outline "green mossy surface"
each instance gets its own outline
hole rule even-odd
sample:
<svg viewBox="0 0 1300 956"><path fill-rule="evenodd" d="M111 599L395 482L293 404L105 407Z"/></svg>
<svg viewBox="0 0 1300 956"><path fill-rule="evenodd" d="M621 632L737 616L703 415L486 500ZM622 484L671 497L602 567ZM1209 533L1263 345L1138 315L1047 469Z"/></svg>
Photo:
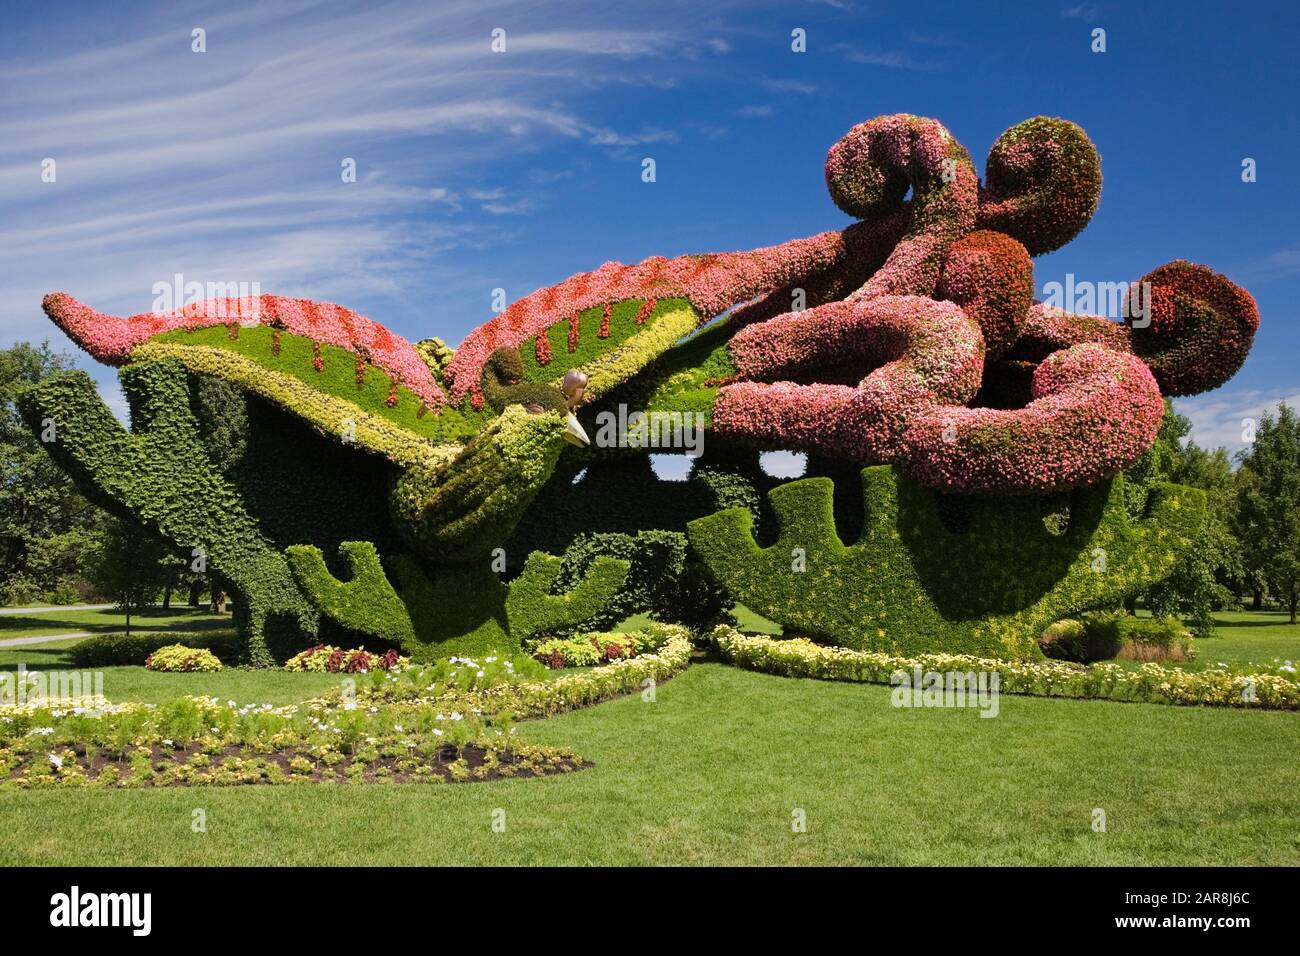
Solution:
<svg viewBox="0 0 1300 956"><path fill-rule="evenodd" d="M1168 574L1178 556L1191 545L1204 514L1204 493L1174 485L1155 485L1144 518L1132 522L1125 511L1123 478L1072 493L1067 529L1054 535L1045 524L1037 496L967 499L966 529L955 532L946 527L933 492L897 476L890 466L873 466L860 472L865 508L862 535L847 546L836 531L833 480L823 477L802 479L777 487L769 496L780 534L766 549L754 538L752 512L738 507L689 523L690 543L716 577L736 599L795 633L800 632L850 648L907 654L941 651L1008 659L1041 659L1036 638L1049 623L1089 608L1114 606Z"/></svg>

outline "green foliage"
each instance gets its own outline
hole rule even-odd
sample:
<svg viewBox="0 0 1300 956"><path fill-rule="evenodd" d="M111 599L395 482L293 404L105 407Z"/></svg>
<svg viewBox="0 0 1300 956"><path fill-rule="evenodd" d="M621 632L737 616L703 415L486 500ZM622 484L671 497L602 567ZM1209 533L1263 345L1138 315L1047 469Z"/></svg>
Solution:
<svg viewBox="0 0 1300 956"><path fill-rule="evenodd" d="M530 555L521 574L507 585L486 562L425 566L410 554L395 555L390 562L396 586L389 582L374 546L367 542L346 542L339 549L351 566L350 580L341 582L331 574L319 549L309 546L290 547L289 558L294 575L324 617L352 631L398 643L415 659L425 661L446 657L518 652L523 641L543 633L570 632L598 617L623 584L628 568L627 562L606 558L597 559L565 593L552 593L562 565L562 559L540 553Z"/></svg>
<svg viewBox="0 0 1300 956"><path fill-rule="evenodd" d="M1174 617L1141 618L1119 612L1095 612L1084 616L1083 620L1089 648L1095 649L1096 655L1082 660L1093 660L1112 657L1143 661L1164 660L1186 660L1195 656L1191 633Z"/></svg>
<svg viewBox="0 0 1300 956"><path fill-rule="evenodd" d="M162 647L155 651L146 659L145 665L148 670L167 672L213 672L222 670L223 666L220 660L207 649L190 647L180 644L173 644Z"/></svg>
<svg viewBox="0 0 1300 956"><path fill-rule="evenodd" d="M390 498L392 516L409 548L434 560L464 562L482 560L505 541L540 488L550 478L563 446L563 419L554 411L534 416L518 405L512 405L469 443L451 463L436 461L415 465L401 472Z"/></svg>
<svg viewBox="0 0 1300 956"><path fill-rule="evenodd" d="M413 554L398 554L389 559L395 586L407 609L415 632L415 641L405 648L414 661L431 661L451 656L474 657L499 652L518 652L519 648L509 635L505 612L505 585L486 561L460 564L445 564L429 571Z"/></svg>
<svg viewBox="0 0 1300 956"><path fill-rule="evenodd" d="M720 385L737 375L726 344L736 329L725 318L711 324L666 351L647 366L642 373L611 392L609 402L615 404L622 402L633 408L703 414L708 428Z"/></svg>
<svg viewBox="0 0 1300 956"><path fill-rule="evenodd" d="M1246 566L1287 607L1292 625L1297 622L1297 608L1300 603L1300 417L1283 402L1276 417L1265 414L1259 422L1253 443L1241 456L1237 527Z"/></svg>
<svg viewBox="0 0 1300 956"><path fill-rule="evenodd" d="M1081 620L1068 618L1052 623L1039 635L1038 642L1046 657L1054 659L1081 662L1111 658L1118 652L1118 643L1106 649L1089 647L1089 631Z"/></svg>
<svg viewBox="0 0 1300 956"><path fill-rule="evenodd" d="M482 390L486 403L498 412L513 404L527 405L533 404L545 409L563 414L568 413L568 402L562 391L553 385L537 382L522 382L524 374L523 363L516 348L502 347L493 351L484 367L481 379Z"/></svg>
<svg viewBox="0 0 1300 956"><path fill-rule="evenodd" d="M208 649L223 662L234 663L239 659L243 650L238 632L221 630L192 634L165 632L137 632L131 635L119 634L96 635L79 642L68 650L67 657L72 666L82 668L134 665L143 665L151 653L164 646L180 644L189 647Z"/></svg>
<svg viewBox="0 0 1300 956"><path fill-rule="evenodd" d="M125 629L129 635L132 613L151 603L167 582L169 571L165 566L171 557L168 545L154 532L134 523L115 519L111 523L104 543L95 556L96 560L89 573L98 591L112 601L125 615Z"/></svg>
<svg viewBox="0 0 1300 956"><path fill-rule="evenodd" d="M1149 662L1137 668L1110 662L1099 662L1086 667L1055 661L994 661L981 657L948 653L937 653L908 656L823 646L802 638L782 639L743 634L722 625L709 636L723 659L739 667L783 676L866 683L891 683L898 670L909 674L918 668L924 672L997 674L1000 693L1183 705L1288 710L1300 710L1300 682L1264 672L1233 673L1220 669L1196 672Z"/></svg>
<svg viewBox="0 0 1300 956"><path fill-rule="evenodd" d="M153 362L179 362L195 374L219 378L311 425L322 434L332 436L337 445L352 446L383 456L394 462L407 465L432 459L446 460L456 452L456 444L439 445L389 416L363 407L352 397L339 396L297 376L264 367L252 358L216 345L198 345L156 337L133 350L134 364ZM420 420L412 410L411 420Z"/></svg>
<svg viewBox="0 0 1300 956"><path fill-rule="evenodd" d="M339 547L340 556L346 560L350 572L348 581L340 581L331 574L320 550L310 545L290 546L286 552L290 568L300 588L321 614L348 629L395 643L407 644L416 637L406 608L385 575L378 552L372 542L342 542Z"/></svg>
<svg viewBox="0 0 1300 956"><path fill-rule="evenodd" d="M312 340L281 331L277 353L275 330L268 326L241 328L232 340L225 325L190 330L176 329L152 338L139 352L142 357L165 355L179 360L198 373L215 374L244 388L263 383L253 390L268 398L276 398L267 388L278 382L286 395L302 393L285 379L291 379L315 392L351 403L368 416L374 416L432 443L461 442L471 437L495 414L490 410L443 408L439 413L421 412L422 400L403 385L398 385L396 403L389 407L392 379L381 367L363 363L362 386L357 384L357 357L346 349L326 344L320 344L321 370L315 371ZM261 371L237 370L235 358L243 358ZM211 351L227 354L232 361L214 363Z"/></svg>
<svg viewBox="0 0 1300 956"><path fill-rule="evenodd" d="M557 638L540 642L533 650L533 657L553 668L569 668L594 666L606 660L605 651L589 638L588 637ZM618 657L627 657L631 654L619 654Z"/></svg>
<svg viewBox="0 0 1300 956"><path fill-rule="evenodd" d="M633 615L645 613L660 621L695 627L711 626L725 618L731 600L689 549L685 533L652 529L631 534L606 532L578 535L564 552L562 569L558 580L561 588L573 587L601 557L622 559L630 566L624 584L600 614L580 624L585 627L608 628ZM558 628L550 633L562 633Z"/></svg>
<svg viewBox="0 0 1300 956"><path fill-rule="evenodd" d="M93 498L122 515L129 515L185 550L202 547L207 563L229 582L237 594L237 620L248 639L248 657L254 663L265 664L301 645L301 633L315 633L316 615L295 586L285 560L245 508L239 489L214 469L191 406L186 371L178 361L137 363L121 370L121 381L132 410L133 431L125 431L98 397L94 384L83 372L51 377L23 394L18 404L29 427L38 435L46 418L55 422L57 437L46 449Z"/></svg>
<svg viewBox="0 0 1300 956"><path fill-rule="evenodd" d="M0 586L0 606L26 607L40 603L42 595L41 589L38 583L23 575L14 575L5 580Z"/></svg>
<svg viewBox="0 0 1300 956"><path fill-rule="evenodd" d="M238 388L218 378L205 375L191 375L190 379L191 403L203 442L215 467L223 473L230 471L244 456L247 450L250 427L248 402Z"/></svg>
<svg viewBox="0 0 1300 956"><path fill-rule="evenodd" d="M603 454L598 451L567 452L505 546L509 556L541 551L564 556L561 585L573 584L596 556L616 557L632 564L624 587L593 626L609 627L631 614L647 613L658 620L703 628L725 619L733 600L715 580L690 547L684 534L688 521L730 507L752 508L758 528L770 523L763 493L779 482L762 471L757 450L714 439L707 442L704 455L695 461L686 481L662 480L653 471L650 455L642 451Z"/></svg>
<svg viewBox="0 0 1300 956"><path fill-rule="evenodd" d="M1050 622L1087 608L1112 605L1170 572L1177 556L1191 544L1204 512L1204 493L1176 486L1156 485L1147 517L1134 522L1125 514L1122 478L1071 494L1069 529L1058 535L1045 528L1039 501L1035 497L967 499L965 528L947 528L932 491L900 478L886 465L861 471L866 517L857 543L846 545L836 531L833 480L809 477L777 487L769 495L780 533L773 545L764 548L754 539L752 512L737 507L690 523L690 542L714 575L741 603L786 627L851 648L907 653L939 650L1001 658L1041 659L1036 638Z"/></svg>
<svg viewBox="0 0 1300 956"><path fill-rule="evenodd" d="M594 632L581 633L569 638L556 638L537 642L532 649L533 657L552 668L586 667L633 657L640 653L658 651L673 632L659 625L643 632L624 633Z"/></svg>
<svg viewBox="0 0 1300 956"><path fill-rule="evenodd" d="M523 571L509 586L505 606L509 631L514 641L520 643L539 634L570 632L581 626L591 626L607 607L622 587L628 575L629 563L612 557L596 557L587 567L584 574L563 595L552 594L563 565L561 558L538 552L529 555Z"/></svg>
<svg viewBox="0 0 1300 956"><path fill-rule="evenodd" d="M1191 429L1191 421L1178 413L1166 401L1166 412L1155 444L1126 475L1126 490L1131 512L1139 515L1151 484L1162 480L1205 490L1207 498L1206 516L1193 546L1182 555L1169 576L1146 591L1140 599L1157 616L1185 615L1196 637L1211 636L1215 631L1213 612L1231 604L1245 577L1239 543L1232 529L1236 508L1237 481L1225 450L1206 451L1187 439Z"/></svg>
<svg viewBox="0 0 1300 956"><path fill-rule="evenodd" d="M82 495L70 477L49 457L38 438L44 429L34 432L23 422L16 404L19 393L51 376L67 372L72 366L71 358L48 347L20 343L0 351L0 604L30 605L44 603L46 592L83 587L82 569L88 556L100 548L109 516Z"/></svg>
<svg viewBox="0 0 1300 956"><path fill-rule="evenodd" d="M684 299L659 300L640 326L635 323L645 300L633 299L614 303L611 308L608 335L600 337L604 307L598 306L579 312L578 335L570 352L570 323L568 319L551 324L545 332L550 360L544 363L537 359L538 336L531 337L518 348L524 382L558 383L566 371L579 367L589 375L587 399L604 394L613 383L629 376L695 326L699 317Z"/></svg>

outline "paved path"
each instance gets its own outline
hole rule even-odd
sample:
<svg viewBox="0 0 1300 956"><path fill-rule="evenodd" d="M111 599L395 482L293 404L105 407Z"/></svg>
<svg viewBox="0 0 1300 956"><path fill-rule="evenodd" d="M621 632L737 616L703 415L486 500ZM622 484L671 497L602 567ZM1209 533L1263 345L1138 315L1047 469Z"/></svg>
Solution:
<svg viewBox="0 0 1300 956"><path fill-rule="evenodd" d="M0 648L43 643L94 636L91 632L76 632L62 634L39 636L31 636L0 639Z"/></svg>
<svg viewBox="0 0 1300 956"><path fill-rule="evenodd" d="M113 608L113 604L97 604L95 605L71 605L48 607L13 608L9 607L0 608L0 615L17 615L69 611L99 610Z"/></svg>

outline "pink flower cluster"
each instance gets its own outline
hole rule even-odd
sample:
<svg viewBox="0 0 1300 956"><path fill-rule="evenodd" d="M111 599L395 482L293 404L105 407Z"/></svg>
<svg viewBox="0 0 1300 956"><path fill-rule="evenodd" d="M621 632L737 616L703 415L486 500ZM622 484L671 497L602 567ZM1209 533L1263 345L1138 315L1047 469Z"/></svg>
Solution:
<svg viewBox="0 0 1300 956"><path fill-rule="evenodd" d="M883 235L900 235L879 269L844 300L789 315L772 314L770 300L747 307L759 321L736 333L728 348L742 380L722 386L713 412L717 431L772 446L799 448L868 463L890 463L922 483L968 492L1044 492L1092 484L1132 464L1152 445L1163 414L1162 387L1172 394L1190 394L1225 382L1243 362L1259 320L1253 301L1245 291L1204 267L1174 262L1151 273L1150 327L1070 314L1034 302L1031 255L1058 248L1086 226L1101 193L1099 157L1083 131L1067 121L1037 116L1006 131L989 154L989 186L972 199L974 175L965 152L938 123L900 114L858 125L832 147L826 163L827 184L837 205ZM1035 365L1028 404L1015 409L965 407L979 391L985 363L1002 359ZM863 376L856 386L844 384L856 368Z"/></svg>
<svg viewBox="0 0 1300 956"><path fill-rule="evenodd" d="M168 312L139 314L123 319L95 311L65 293L51 293L42 300L45 313L79 345L97 359L113 366L128 362L132 348L154 336L177 328L194 329L216 325L264 325L349 350L385 371L419 397L429 408L440 409L447 401L429 367L409 342L364 316L338 305L272 295L235 299L211 299Z"/></svg>
<svg viewBox="0 0 1300 956"><path fill-rule="evenodd" d="M957 303L979 324L988 350L993 357L1003 354L1019 337L1033 299L1034 288L1032 263L1026 248L1014 239L1001 233L983 230L973 232L949 246L935 294L939 298Z"/></svg>
<svg viewBox="0 0 1300 956"><path fill-rule="evenodd" d="M1258 308L1252 296L1223 276L1206 267L1178 259L1157 268L1138 282L1129 301L1142 296L1144 288L1150 288L1150 324L1140 324L1136 309L1130 306L1125 322L1130 331L1133 350L1150 366L1166 395L1192 395L1219 387L1232 377L1246 360L1259 324Z"/></svg>
<svg viewBox="0 0 1300 956"><path fill-rule="evenodd" d="M771 290L832 267L845 253L842 233L828 232L746 252L681 256L671 259L654 257L632 266L609 261L593 272L578 274L555 286L545 287L511 304L505 311L472 331L457 350L446 371L454 401L473 394L476 406L482 401L476 390L482 367L495 349L504 346L516 347L556 323L589 308L634 299L685 298L705 321Z"/></svg>
<svg viewBox="0 0 1300 956"><path fill-rule="evenodd" d="M730 344L731 356L746 379L801 375L829 365L877 366L857 386L741 381L723 388L715 404L713 421L719 435L732 435L875 463L895 462L902 454L910 417L937 404L963 404L973 398L981 382L984 348L979 327L956 305L913 295L831 303L811 310L789 314L739 331Z"/></svg>
<svg viewBox="0 0 1300 956"><path fill-rule="evenodd" d="M1082 128L1066 120L1039 116L1020 122L1003 133L990 149L986 164L987 185L981 188L979 202L979 227L1009 234L1024 244L1033 256L1057 249L1069 242L1088 224L1098 205L1102 183L1099 154Z"/></svg>
<svg viewBox="0 0 1300 956"><path fill-rule="evenodd" d="M896 463L905 474L927 485L966 492L1046 492L1090 485L1110 476L1135 462L1154 442L1164 411L1163 399L1149 368L1136 356L1115 352L1095 344L1082 344L1054 354L1035 369L1030 404L1014 410L937 406L911 423L906 438L907 453Z"/></svg>
<svg viewBox="0 0 1300 956"><path fill-rule="evenodd" d="M856 295L863 298L885 295L927 295L933 292L946 246L974 228L978 209L978 177L968 154L943 126L935 120L906 114L879 117L854 127L830 148L825 166L825 177L833 200L844 212L865 220L881 218L905 208L909 219L907 230L885 263ZM904 197L910 187L913 197L904 205Z"/></svg>
<svg viewBox="0 0 1300 956"><path fill-rule="evenodd" d="M978 325L955 304L921 297L885 297L849 303L835 303L745 328L731 341L732 356L744 377L799 375L823 364L856 363L875 367L858 386L742 381L723 388L714 408L714 424L719 434L854 459L864 464L891 463L922 483L968 492L1049 491L1092 483L1134 462L1153 443L1163 412L1163 398L1149 370L1137 357L1088 343L1057 352L1035 370L1030 404L1015 410L964 407L977 393L983 372L984 342Z"/></svg>
<svg viewBox="0 0 1300 956"><path fill-rule="evenodd" d="M1089 341L1139 356L1151 370L1164 395L1182 396L1196 394L1217 388L1233 376L1247 357L1259 322L1258 306L1248 292L1209 268L1178 259L1157 268L1137 282L1131 292L1124 325L1096 316L1069 313L1042 302L1032 305L1013 353L1016 359L1039 361L1055 351Z"/></svg>

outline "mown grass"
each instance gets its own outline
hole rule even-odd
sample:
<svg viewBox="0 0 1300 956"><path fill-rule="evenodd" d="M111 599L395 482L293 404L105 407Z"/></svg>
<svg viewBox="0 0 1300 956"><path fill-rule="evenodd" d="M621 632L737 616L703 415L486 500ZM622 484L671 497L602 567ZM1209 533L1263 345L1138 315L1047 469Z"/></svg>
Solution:
<svg viewBox="0 0 1300 956"><path fill-rule="evenodd" d="M1250 662L1265 663L1278 659L1300 662L1300 625L1290 625L1287 612L1259 611L1225 612L1214 614L1218 629L1215 636L1198 640L1199 655L1196 664L1223 662L1233 664Z"/></svg>
<svg viewBox="0 0 1300 956"><path fill-rule="evenodd" d="M1013 864L1295 864L1300 862L1300 799L1292 770L1300 756L1300 715L1003 696L997 719L981 719L976 710L894 709L888 687L797 681L703 663L659 687L653 704L633 696L520 728L529 741L574 747L596 765L573 774L538 780L424 786L201 788L140 791L11 792L0 794L0 821L24 838L0 844L0 864ZM205 812L207 833L191 831L196 808ZM493 810L505 810L506 832L493 832ZM1094 809L1106 814L1106 833L1093 831ZM808 831L795 833L791 822L802 810Z"/></svg>
<svg viewBox="0 0 1300 956"><path fill-rule="evenodd" d="M339 685L339 674L295 673L271 669L230 668L214 673L162 673L148 670L142 666L114 666L85 669L76 668L68 658L68 651L83 639L72 639L52 643L0 648L0 670L13 672L21 662L28 670L86 670L103 673L103 693L111 702L140 701L155 703L186 694L217 696L222 701L233 699L241 703L270 703L278 705L299 702Z"/></svg>
<svg viewBox="0 0 1300 956"><path fill-rule="evenodd" d="M73 633L116 633L125 631L125 615L115 608L90 610L58 610L26 615L0 615L0 639ZM215 627L231 627L231 614L214 615L203 609L173 608L165 611L157 606L132 612L131 630L199 630Z"/></svg>
<svg viewBox="0 0 1300 956"><path fill-rule="evenodd" d="M1300 742L1300 714L1002 696L996 719L983 719L975 709L902 709L891 706L890 687L780 678L713 664L698 664L658 688L652 704L636 695L519 728L529 741L575 748L595 766L556 778L459 785L353 787L312 785L278 787L0 793L0 823L24 839L0 842L0 864L372 864L927 864L1300 865L1300 792L1294 785ZM106 668L120 683L110 698L155 700L189 691L247 702L282 702L309 697L337 681L337 676L242 670L208 675L159 675L136 668ZM1268 614L1224 615L1222 636L1202 642L1202 660L1228 654L1266 660L1290 654L1300 630ZM0 651L0 666L58 660L43 646ZM193 810L205 810L207 833L192 832ZM505 833L491 829L496 809L506 810ZM1105 812L1105 833L1092 829L1096 809ZM797 811L806 815L807 832L792 832Z"/></svg>

